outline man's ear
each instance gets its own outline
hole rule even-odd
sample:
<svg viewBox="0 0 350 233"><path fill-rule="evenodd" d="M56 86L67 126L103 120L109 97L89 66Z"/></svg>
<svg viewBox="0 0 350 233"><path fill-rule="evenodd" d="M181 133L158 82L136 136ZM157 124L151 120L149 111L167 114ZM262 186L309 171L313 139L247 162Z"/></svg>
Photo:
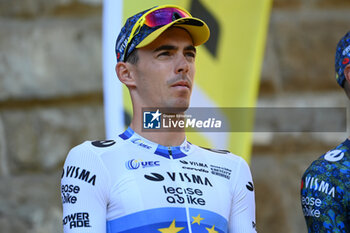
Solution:
<svg viewBox="0 0 350 233"><path fill-rule="evenodd" d="M350 64L349 64L345 67L344 72L344 74L345 78L349 84L350 82Z"/></svg>
<svg viewBox="0 0 350 233"><path fill-rule="evenodd" d="M119 80L128 87L135 87L136 85L134 77L132 71L132 65L125 62L118 62L116 65L115 69Z"/></svg>

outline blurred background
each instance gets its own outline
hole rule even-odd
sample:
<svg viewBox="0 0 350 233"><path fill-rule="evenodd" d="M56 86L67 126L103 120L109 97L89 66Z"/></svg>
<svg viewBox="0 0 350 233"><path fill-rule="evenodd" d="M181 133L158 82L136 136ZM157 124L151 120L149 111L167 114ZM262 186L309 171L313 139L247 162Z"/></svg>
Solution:
<svg viewBox="0 0 350 233"><path fill-rule="evenodd" d="M0 184L0 232L7 233L24 232L33 233L62 232L62 217L60 187L61 169L68 150L86 140L105 138L102 77L102 0L0 0ZM266 107L348 107L348 102L343 91L336 83L334 71L334 53L337 42L350 28L350 0L273 0L260 79L257 106ZM313 160L341 142L349 135L345 132L340 133L254 133L250 163L256 190L257 226L259 233L298 233L306 231L299 200L300 180L302 173Z"/></svg>

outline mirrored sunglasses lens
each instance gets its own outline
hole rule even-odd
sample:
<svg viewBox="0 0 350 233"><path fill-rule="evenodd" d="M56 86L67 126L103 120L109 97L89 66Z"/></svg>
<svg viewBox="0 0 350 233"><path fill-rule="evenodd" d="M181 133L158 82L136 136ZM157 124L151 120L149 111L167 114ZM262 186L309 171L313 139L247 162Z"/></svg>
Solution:
<svg viewBox="0 0 350 233"><path fill-rule="evenodd" d="M153 12L152 12L145 17L145 24L150 27L160 26L168 24L177 19L186 17L190 17L187 13L179 9L173 8L164 8L162 9L157 10Z"/></svg>

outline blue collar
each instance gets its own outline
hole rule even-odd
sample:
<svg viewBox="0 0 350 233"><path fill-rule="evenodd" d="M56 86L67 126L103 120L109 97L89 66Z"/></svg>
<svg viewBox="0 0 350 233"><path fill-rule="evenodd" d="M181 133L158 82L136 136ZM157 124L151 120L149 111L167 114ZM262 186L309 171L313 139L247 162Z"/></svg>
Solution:
<svg viewBox="0 0 350 233"><path fill-rule="evenodd" d="M169 159L178 159L187 156L189 152L190 152L192 148L192 144L186 140L179 146L169 147L158 144L148 140L134 132L129 126L123 133L118 136L123 139L131 142L134 144L149 150L154 150L154 154L162 156Z"/></svg>

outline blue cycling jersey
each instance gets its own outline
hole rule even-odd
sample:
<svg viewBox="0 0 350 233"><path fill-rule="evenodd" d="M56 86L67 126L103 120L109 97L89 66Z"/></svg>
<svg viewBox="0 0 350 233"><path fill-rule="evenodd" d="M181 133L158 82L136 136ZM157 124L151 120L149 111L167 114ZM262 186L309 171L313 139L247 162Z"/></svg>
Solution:
<svg viewBox="0 0 350 233"><path fill-rule="evenodd" d="M340 232L350 232L350 207L349 203L350 167L350 142L348 139L334 149L329 151L313 162L305 172L302 178L301 189L301 202L304 216L307 224L308 232L325 232L329 233Z"/></svg>
<svg viewBox="0 0 350 233"><path fill-rule="evenodd" d="M255 232L255 206L253 184L251 174L247 163L240 157L224 151L212 151L193 145L185 140L179 147L166 147L152 142L135 133L133 129L129 128L115 140L99 141L88 141L72 149L67 157L63 170L61 182L61 191L63 206L63 220L64 232L125 233L177 232L184 233L242 233Z"/></svg>

